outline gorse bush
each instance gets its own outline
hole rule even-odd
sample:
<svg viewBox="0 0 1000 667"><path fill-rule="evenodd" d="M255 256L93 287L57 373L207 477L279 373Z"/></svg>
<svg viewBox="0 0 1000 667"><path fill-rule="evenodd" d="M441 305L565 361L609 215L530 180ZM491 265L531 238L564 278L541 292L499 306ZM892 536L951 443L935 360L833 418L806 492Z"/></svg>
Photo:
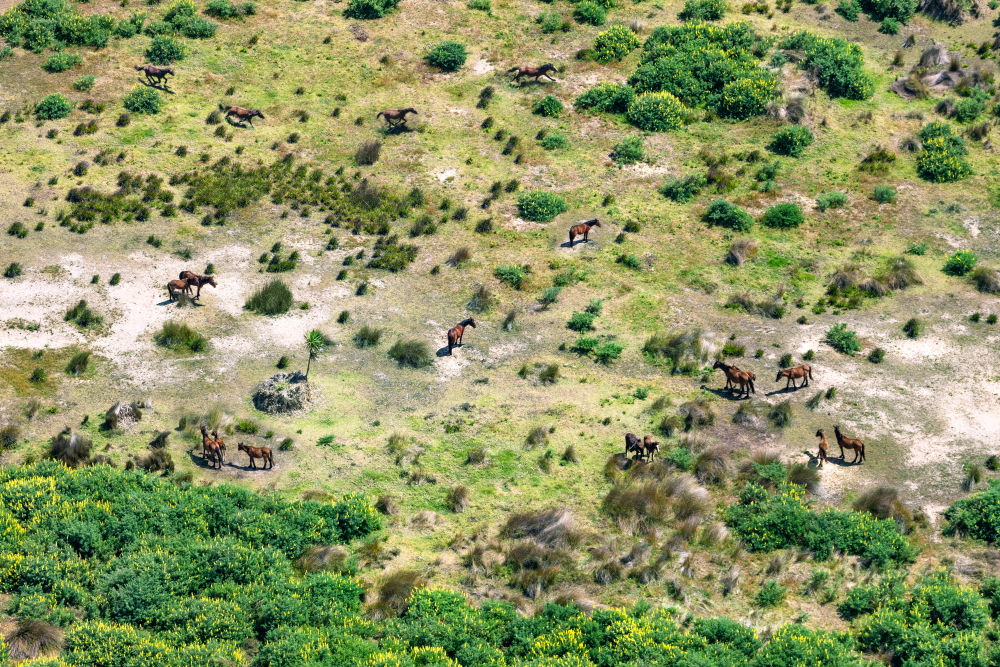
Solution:
<svg viewBox="0 0 1000 667"><path fill-rule="evenodd" d="M439 69L445 72L455 72L464 65L467 57L467 52L465 46L460 43L452 41L442 41L431 49L425 56L425 62L431 66Z"/></svg>
<svg viewBox="0 0 1000 667"><path fill-rule="evenodd" d="M761 217L761 222L764 226L779 229L786 229L798 227L804 222L804 216L800 206L796 203L792 202L786 202L773 205L767 209Z"/></svg>
<svg viewBox="0 0 1000 667"><path fill-rule="evenodd" d="M534 114L546 117L558 117L563 112L563 106L559 99L551 95L547 95L533 103L532 110Z"/></svg>
<svg viewBox="0 0 1000 667"><path fill-rule="evenodd" d="M795 546L810 550L818 561L830 558L834 550L857 556L878 567L911 562L916 554L915 550L899 532L896 522L891 519L877 519L868 513L832 510L814 512L809 509L802 486L784 483L773 493L756 484L750 482L740 494L739 503L727 509L725 513L727 525L739 536L747 550L753 552L767 552Z"/></svg>
<svg viewBox="0 0 1000 667"><path fill-rule="evenodd" d="M635 91L628 85L604 82L596 85L577 97L574 102L574 106L581 109L592 109L598 111L616 113L626 113L635 97Z"/></svg>
<svg viewBox="0 0 1000 667"><path fill-rule="evenodd" d="M73 84L74 89L81 92L85 92L92 89L96 79L96 75L84 75L75 80Z"/></svg>
<svg viewBox="0 0 1000 667"><path fill-rule="evenodd" d="M961 534L994 545L1000 544L1000 483L993 481L989 489L959 500L951 505L944 513L947 524L944 529L945 535Z"/></svg>
<svg viewBox="0 0 1000 667"><path fill-rule="evenodd" d="M158 91L145 86L136 86L131 89L123 99L123 105L129 111L134 113L151 114L159 113L162 107L163 101Z"/></svg>
<svg viewBox="0 0 1000 667"><path fill-rule="evenodd" d="M147 60L153 64L162 66L169 65L170 63L184 59L186 53L183 45L174 38L166 35L158 35L153 38L145 53Z"/></svg>
<svg viewBox="0 0 1000 667"><path fill-rule="evenodd" d="M972 172L971 166L965 158L967 150L965 141L960 137L954 135L950 125L940 122L932 122L918 132L923 147L917 158L917 172L921 178L934 182L953 182L968 177Z"/></svg>
<svg viewBox="0 0 1000 667"><path fill-rule="evenodd" d="M564 199L550 192L538 190L533 190L521 193L518 197L517 206L519 216L527 220L537 222L549 222L569 208Z"/></svg>
<svg viewBox="0 0 1000 667"><path fill-rule="evenodd" d="M637 95L628 108L627 117L628 121L640 129L651 132L665 132L680 128L685 115L684 107L675 96L668 92L649 92Z"/></svg>
<svg viewBox="0 0 1000 667"><path fill-rule="evenodd" d="M40 53L49 47L74 46L104 48L113 34L128 38L136 33L119 30L120 25L130 25L132 21L125 19L116 26L115 21L110 15L94 13L85 16L79 13L65 0L28 0L18 4L0 16L0 34L9 44ZM9 50L9 46L0 47L0 58Z"/></svg>
<svg viewBox="0 0 1000 667"><path fill-rule="evenodd" d="M595 26L603 25L606 21L606 8L592 0L582 0L577 3L573 13L574 19L580 23L589 24Z"/></svg>
<svg viewBox="0 0 1000 667"><path fill-rule="evenodd" d="M677 17L683 21L716 21L721 19L724 15L727 9L727 4L725 0L685 0L684 6Z"/></svg>
<svg viewBox="0 0 1000 667"><path fill-rule="evenodd" d="M252 2L245 2L237 4L229 0L209 0L204 11L208 15L220 19L242 19L243 17L256 14L257 10L256 4Z"/></svg>
<svg viewBox="0 0 1000 667"><path fill-rule="evenodd" d="M58 52L51 55L42 66L45 71L51 73L56 73L63 72L77 65L81 62L80 56L74 53L62 52Z"/></svg>
<svg viewBox="0 0 1000 667"><path fill-rule="evenodd" d="M779 49L804 50L804 57L799 62L799 68L815 71L820 85L832 96L860 100L869 98L874 93L874 80L864 69L864 57L858 45L839 38L822 38L803 30L792 34L780 42Z"/></svg>
<svg viewBox="0 0 1000 667"><path fill-rule="evenodd" d="M247 300L244 305L245 309L264 315L277 315L285 313L291 308L293 301L292 293L285 283L279 279L275 279L256 290Z"/></svg>
<svg viewBox="0 0 1000 667"><path fill-rule="evenodd" d="M71 103L63 96L57 93L53 93L41 100L34 108L34 113L37 118L41 120L57 120L69 115L73 107Z"/></svg>
<svg viewBox="0 0 1000 667"><path fill-rule="evenodd" d="M776 133L768 147L772 151L779 154L794 157L799 157L804 151L806 147L813 143L813 135L809 129L803 126L796 125L783 128Z"/></svg>
<svg viewBox="0 0 1000 667"><path fill-rule="evenodd" d="M974 270L978 260L977 256L969 250L959 250L948 257L943 269L946 274L957 276L963 276Z"/></svg>
<svg viewBox="0 0 1000 667"><path fill-rule="evenodd" d="M347 8L344 12L344 17L361 20L372 20L382 18L397 7L399 0L350 0Z"/></svg>
<svg viewBox="0 0 1000 667"><path fill-rule="evenodd" d="M753 224L753 218L748 212L733 204L721 199L710 202L704 218L709 224L723 227L742 232L749 231Z"/></svg>
<svg viewBox="0 0 1000 667"><path fill-rule="evenodd" d="M624 26L616 25L598 34L594 43L595 61L604 64L621 60L641 45L636 33ZM606 86L615 84L602 84Z"/></svg>
<svg viewBox="0 0 1000 667"><path fill-rule="evenodd" d="M825 336L824 341L839 352L849 355L853 355L862 348L855 332L847 328L847 323L839 323L830 327Z"/></svg>

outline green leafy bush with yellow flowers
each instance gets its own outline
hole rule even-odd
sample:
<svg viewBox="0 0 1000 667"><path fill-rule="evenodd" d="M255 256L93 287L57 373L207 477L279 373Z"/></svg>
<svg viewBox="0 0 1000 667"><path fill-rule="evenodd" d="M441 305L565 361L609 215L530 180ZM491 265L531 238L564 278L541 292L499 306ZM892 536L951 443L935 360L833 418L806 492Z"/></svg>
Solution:
<svg viewBox="0 0 1000 667"><path fill-rule="evenodd" d="M628 121L640 129L651 132L665 132L680 128L685 115L685 109L679 100L669 92L649 92L638 95L629 106L627 116Z"/></svg>
<svg viewBox="0 0 1000 667"><path fill-rule="evenodd" d="M616 25L598 34L595 40L594 46L595 60L600 63L605 64L615 61L620 61L640 45L639 39L632 30L624 26Z"/></svg>

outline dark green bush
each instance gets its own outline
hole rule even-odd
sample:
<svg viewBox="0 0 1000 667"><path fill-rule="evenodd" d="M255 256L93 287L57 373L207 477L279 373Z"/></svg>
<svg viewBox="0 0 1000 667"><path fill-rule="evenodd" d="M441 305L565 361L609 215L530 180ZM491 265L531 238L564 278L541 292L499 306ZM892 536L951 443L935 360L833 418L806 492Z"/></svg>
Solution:
<svg viewBox="0 0 1000 667"><path fill-rule="evenodd" d="M707 184L706 178L700 174L691 174L686 176L668 179L659 190L660 194L673 201L680 203L686 203L692 200Z"/></svg>
<svg viewBox="0 0 1000 667"><path fill-rule="evenodd" d="M166 35L158 35L153 38L145 53L147 60L156 65L164 66L176 61L182 60L186 54L183 45L174 38Z"/></svg>
<svg viewBox="0 0 1000 667"><path fill-rule="evenodd" d="M805 57L800 60L798 67L815 71L820 85L832 96L858 100L870 98L874 91L874 80L864 69L864 57L858 45L840 38L822 38L803 30L792 34L780 42L779 48L804 51Z"/></svg>
<svg viewBox="0 0 1000 667"><path fill-rule="evenodd" d="M724 15L727 9L727 4L725 0L685 0L684 6L677 17L683 21L716 21L721 19Z"/></svg>
<svg viewBox="0 0 1000 667"><path fill-rule="evenodd" d="M534 114L546 117L556 117L560 116L563 110L563 106L559 99L551 95L547 95L533 103L532 110Z"/></svg>
<svg viewBox="0 0 1000 667"><path fill-rule="evenodd" d="M792 202L786 202L773 205L767 209L761 218L761 222L764 226L779 229L786 229L798 227L804 220L804 216L800 206L796 203Z"/></svg>
<svg viewBox="0 0 1000 667"><path fill-rule="evenodd" d="M665 132L679 128L682 124L685 113L684 107L678 99L670 93L666 91L643 93L635 97L629 106L627 114L628 121L640 129L651 132Z"/></svg>
<svg viewBox="0 0 1000 667"><path fill-rule="evenodd" d="M891 186L875 186L873 193L873 199L877 202L882 204L895 202L897 194L895 188Z"/></svg>
<svg viewBox="0 0 1000 667"><path fill-rule="evenodd" d="M742 232L750 231L754 222L752 216L741 208L722 199L718 199L709 204L704 218L709 224L723 227Z"/></svg>
<svg viewBox="0 0 1000 667"><path fill-rule="evenodd" d="M603 25L606 21L606 9L592 0L582 0L577 3L573 13L573 17L577 22L597 26Z"/></svg>
<svg viewBox="0 0 1000 667"><path fill-rule="evenodd" d="M527 267L515 265L499 265L494 270L494 275L497 279L515 289L520 289L527 277L528 271Z"/></svg>
<svg viewBox="0 0 1000 667"><path fill-rule="evenodd" d="M517 206L519 215L526 220L537 222L549 222L569 208L564 199L550 192L538 190L533 190L519 194Z"/></svg>
<svg viewBox="0 0 1000 667"><path fill-rule="evenodd" d="M954 135L950 125L940 122L933 122L923 127L919 134L923 147L917 158L917 171L921 178L934 182L952 182L968 177L972 172L971 166L965 158L968 152L965 141L960 137Z"/></svg>
<svg viewBox="0 0 1000 667"><path fill-rule="evenodd" d="M776 133L768 147L772 151L779 154L794 157L799 157L803 152L806 147L813 143L813 136L810 130L803 126L796 125L783 128Z"/></svg>
<svg viewBox="0 0 1000 667"><path fill-rule="evenodd" d="M56 93L48 95L35 106L34 111L35 116L41 120L56 120L66 117L71 111L73 106L63 95Z"/></svg>
<svg viewBox="0 0 1000 667"><path fill-rule="evenodd" d="M839 352L849 355L853 355L862 348L855 332L847 328L847 323L838 323L829 328L824 338L824 341Z"/></svg>
<svg viewBox="0 0 1000 667"><path fill-rule="evenodd" d="M372 20L382 18L397 7L399 0L350 0L347 8L344 12L344 17L362 20Z"/></svg>
<svg viewBox="0 0 1000 667"><path fill-rule="evenodd" d="M643 142L643 137L638 135L627 137L627 138L616 144L611 154L611 158L618 164L626 165L636 163L644 159Z"/></svg>
<svg viewBox="0 0 1000 667"><path fill-rule="evenodd" d="M626 113L635 97L635 91L630 87L623 84L605 82L596 85L577 97L574 102L574 106L581 109L592 109L597 111L617 113Z"/></svg>
<svg viewBox="0 0 1000 667"><path fill-rule="evenodd" d="M44 70L50 73L58 73L63 72L77 65L81 62L80 56L74 53L62 52L58 52L51 55L42 66Z"/></svg>
<svg viewBox="0 0 1000 667"><path fill-rule="evenodd" d="M616 25L598 34L594 44L595 61L605 64L615 61L620 61L640 45L639 39L632 30L624 26ZM710 2L717 0L704 0Z"/></svg>
<svg viewBox="0 0 1000 667"><path fill-rule="evenodd" d="M146 86L136 86L131 89L123 99L123 105L129 111L134 113L151 114L157 114L161 109L163 104L163 100L158 91Z"/></svg>
<svg viewBox="0 0 1000 667"><path fill-rule="evenodd" d="M464 65L467 57L467 52L465 46L460 43L452 41L443 41L436 45L426 54L424 59L430 66L435 67L445 72L455 72Z"/></svg>
<svg viewBox="0 0 1000 667"><path fill-rule="evenodd" d="M837 191L834 191L821 194L816 200L816 206L821 212L831 208L840 208L847 204L848 198L845 193Z"/></svg>

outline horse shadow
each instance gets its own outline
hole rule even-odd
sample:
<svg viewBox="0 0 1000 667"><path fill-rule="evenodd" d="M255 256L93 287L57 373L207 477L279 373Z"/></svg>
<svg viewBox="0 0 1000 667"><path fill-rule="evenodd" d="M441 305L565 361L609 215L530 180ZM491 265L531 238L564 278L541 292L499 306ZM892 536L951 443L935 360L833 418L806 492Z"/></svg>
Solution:
<svg viewBox="0 0 1000 667"><path fill-rule="evenodd" d="M443 346L436 351L436 356L439 358L450 356L452 355L447 346ZM462 345L457 345L454 347L462 347Z"/></svg>
<svg viewBox="0 0 1000 667"><path fill-rule="evenodd" d="M188 449L186 453L192 463L200 468L207 470L220 470L220 468L214 468L208 460L200 453L198 453L196 449Z"/></svg>
<svg viewBox="0 0 1000 667"><path fill-rule="evenodd" d="M797 387L792 387L780 388L772 391L765 394L766 397L774 396L775 395L789 393L793 393L804 387L802 385Z"/></svg>
<svg viewBox="0 0 1000 667"><path fill-rule="evenodd" d="M415 130L403 123L391 125L385 125L379 128L378 132L384 136L392 136L400 134L413 132Z"/></svg>
<svg viewBox="0 0 1000 667"><path fill-rule="evenodd" d="M145 79L141 77L137 77L140 84L172 95L176 93L169 88L167 83L160 84L154 83Z"/></svg>
<svg viewBox="0 0 1000 667"><path fill-rule="evenodd" d="M232 116L224 116L225 122L231 126L240 128L245 129L249 127L250 129L254 129L253 125L246 122L240 121L235 121Z"/></svg>
<svg viewBox="0 0 1000 667"><path fill-rule="evenodd" d="M753 396L737 395L734 391L724 388L711 388L703 384L699 387L703 390L713 394L720 398L724 398L730 400L747 400Z"/></svg>
<svg viewBox="0 0 1000 667"><path fill-rule="evenodd" d="M829 456L825 462L840 467L852 467L858 463L848 462L840 457L835 457ZM809 457L808 467L817 469L820 468L820 460L817 454L814 454L807 450L803 450L803 453Z"/></svg>
<svg viewBox="0 0 1000 667"><path fill-rule="evenodd" d="M157 303L156 306L161 307L168 306L172 304L176 304L180 307L182 307L177 301L169 299ZM201 307L203 304L193 299L189 298L186 305L194 308Z"/></svg>

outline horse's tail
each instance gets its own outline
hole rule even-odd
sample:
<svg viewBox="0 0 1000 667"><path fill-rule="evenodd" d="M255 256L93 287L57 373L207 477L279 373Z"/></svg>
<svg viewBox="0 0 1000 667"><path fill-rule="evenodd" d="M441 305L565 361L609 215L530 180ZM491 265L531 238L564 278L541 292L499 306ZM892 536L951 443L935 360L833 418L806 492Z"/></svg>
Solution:
<svg viewBox="0 0 1000 667"><path fill-rule="evenodd" d="M751 392L755 394L754 378L749 376L748 380Z"/></svg>
<svg viewBox="0 0 1000 667"><path fill-rule="evenodd" d="M811 371L811 365L807 367L808 369L808 375L810 380L814 379L813 378Z"/></svg>
<svg viewBox="0 0 1000 667"><path fill-rule="evenodd" d="M861 443L860 454L860 460L863 461L865 460L865 447L863 442Z"/></svg>
<svg viewBox="0 0 1000 667"><path fill-rule="evenodd" d="M143 71L145 68L145 66L134 66L134 69L137 71Z"/></svg>
<svg viewBox="0 0 1000 667"><path fill-rule="evenodd" d="M520 70L520 67L514 66L516 67L514 67L510 69L505 72L506 74L510 74L516 72Z"/></svg>
<svg viewBox="0 0 1000 667"><path fill-rule="evenodd" d="M379 111L376 115L375 117L376 119L384 115L385 112L383 111Z"/></svg>
<svg viewBox="0 0 1000 667"><path fill-rule="evenodd" d="M222 104L223 103L219 103L218 108L222 111L228 111L230 107L227 106Z"/></svg>

